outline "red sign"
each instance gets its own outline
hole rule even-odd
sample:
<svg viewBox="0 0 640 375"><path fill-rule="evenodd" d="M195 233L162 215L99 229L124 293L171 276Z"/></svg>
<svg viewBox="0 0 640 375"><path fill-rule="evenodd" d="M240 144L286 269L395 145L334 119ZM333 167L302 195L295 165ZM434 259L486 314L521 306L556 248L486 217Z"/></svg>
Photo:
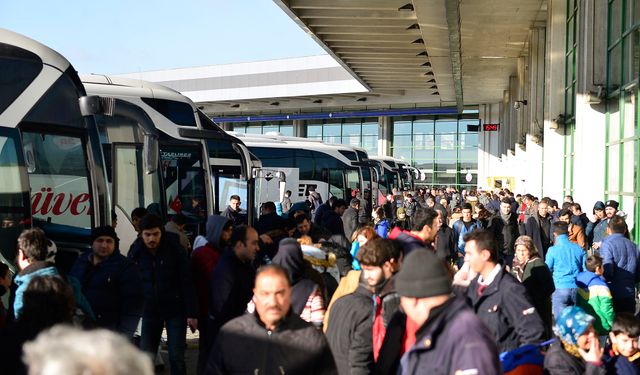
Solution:
<svg viewBox="0 0 640 375"><path fill-rule="evenodd" d="M499 131L499 123L493 124L485 123L487 124L483 124L483 131Z"/></svg>

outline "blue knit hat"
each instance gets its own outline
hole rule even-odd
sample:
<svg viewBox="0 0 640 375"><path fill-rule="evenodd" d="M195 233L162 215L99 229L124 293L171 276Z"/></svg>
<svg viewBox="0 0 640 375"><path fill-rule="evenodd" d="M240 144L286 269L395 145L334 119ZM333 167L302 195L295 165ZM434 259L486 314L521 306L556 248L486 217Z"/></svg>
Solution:
<svg viewBox="0 0 640 375"><path fill-rule="evenodd" d="M564 309L557 320L554 329L554 333L562 339L562 340L574 345L577 344L578 337L585 333L585 332L595 318L588 314L582 309L576 306L569 306Z"/></svg>

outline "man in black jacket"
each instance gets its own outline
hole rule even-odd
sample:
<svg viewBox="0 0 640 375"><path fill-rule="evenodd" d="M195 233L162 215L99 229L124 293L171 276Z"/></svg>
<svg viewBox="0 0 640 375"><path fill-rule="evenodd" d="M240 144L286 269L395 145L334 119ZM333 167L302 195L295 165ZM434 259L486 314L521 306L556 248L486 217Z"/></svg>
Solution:
<svg viewBox="0 0 640 375"><path fill-rule="evenodd" d="M497 239L499 247L499 256L503 266L511 267L514 259L514 246L516 238L519 236L519 228L516 214L512 212L512 205L509 198L502 198L499 209L490 220L488 227L489 231L491 231Z"/></svg>
<svg viewBox="0 0 640 375"><path fill-rule="evenodd" d="M291 295L292 291L287 271L280 266L270 265L259 269L256 277L254 291L255 313L243 315L225 324L220 331L210 355L206 370L208 374L337 374L336 367L326 340L322 333L296 315L291 312Z"/></svg>
<svg viewBox="0 0 640 375"><path fill-rule="evenodd" d="M118 246L118 240L115 230L109 226L93 228L91 235L91 250L87 251L76 260L70 274L80 281L83 293L89 302L96 318L96 322L98 326L119 332L131 340L142 315L144 303L144 295L141 283L140 274L136 265L120 253Z"/></svg>
<svg viewBox="0 0 640 375"><path fill-rule="evenodd" d="M553 245L553 238L551 217L548 212L548 200L544 199L538 204L537 211L539 211L528 218L525 224L525 234L530 237L531 237L537 250L544 260L548 248Z"/></svg>
<svg viewBox="0 0 640 375"><path fill-rule="evenodd" d="M228 207L220 215L232 221L234 226L238 226L241 225L246 224L246 217L241 216L241 198L237 195L232 195L230 198Z"/></svg>
<svg viewBox="0 0 640 375"><path fill-rule="evenodd" d="M209 337L213 343L221 327L231 320L243 314L253 294L253 288L255 276L255 270L252 264L259 248L259 238L256 230L245 225L234 228L229 245L221 257L213 272L210 289L211 293L209 315L209 324L210 328Z"/></svg>
<svg viewBox="0 0 640 375"><path fill-rule="evenodd" d="M525 287L498 263L498 244L491 232L484 230L476 230L465 235L465 261L469 263L471 269L478 274L468 287L466 294L467 301L480 319L494 335L499 353L512 350L527 344L537 344L543 341L545 329L539 315L527 294Z"/></svg>
<svg viewBox="0 0 640 375"><path fill-rule="evenodd" d="M341 219L342 219L345 236L350 242L353 234L357 228L359 223L359 219L360 205L361 201L357 198L353 198L350 202L350 207L346 209L342 215Z"/></svg>
<svg viewBox="0 0 640 375"><path fill-rule="evenodd" d="M195 292L187 254L180 244L177 236L164 231L164 226L161 218L154 214L147 214L141 219L139 225L142 234L134 243L133 248L128 255L129 259L136 263L140 271L145 300L141 331L141 349L155 356L157 351L163 328L166 324L169 347L169 357L172 375L186 373L186 367L184 358L186 343L186 330L188 325L193 332L197 327L197 310Z"/></svg>
<svg viewBox="0 0 640 375"><path fill-rule="evenodd" d="M342 216L347 208L347 203L342 199L338 199L334 204L332 210L325 213L321 221L321 226L328 230L332 235L338 235L345 236L344 225L342 220Z"/></svg>

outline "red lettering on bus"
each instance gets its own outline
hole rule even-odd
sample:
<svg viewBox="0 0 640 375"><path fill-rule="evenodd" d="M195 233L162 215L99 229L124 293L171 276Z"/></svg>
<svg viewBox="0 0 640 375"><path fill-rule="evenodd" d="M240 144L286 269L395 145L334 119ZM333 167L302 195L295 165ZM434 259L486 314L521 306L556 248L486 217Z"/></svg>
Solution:
<svg viewBox="0 0 640 375"><path fill-rule="evenodd" d="M69 192L67 200L67 193L61 192L55 195L51 187L44 187L31 196L32 214L44 216L51 213L54 215L62 215L68 212L72 215L77 216L82 214L91 215L91 209L90 204L86 204L90 199L90 195L87 193L81 193L75 196Z"/></svg>

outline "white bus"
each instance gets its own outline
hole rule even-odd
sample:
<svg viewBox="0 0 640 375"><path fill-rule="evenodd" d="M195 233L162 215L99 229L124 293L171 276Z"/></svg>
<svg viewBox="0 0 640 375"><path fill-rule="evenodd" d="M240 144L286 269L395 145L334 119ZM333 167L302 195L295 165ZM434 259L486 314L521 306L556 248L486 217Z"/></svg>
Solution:
<svg viewBox="0 0 640 375"><path fill-rule="evenodd" d="M381 194L386 195L392 192L393 189L414 191L414 168L409 166L407 162L403 160L386 156L372 156L370 159L378 162L380 175L379 183L379 187Z"/></svg>
<svg viewBox="0 0 640 375"><path fill-rule="evenodd" d="M87 96L74 68L63 56L36 41L4 29L0 29L0 148L0 231L0 253L3 261L13 267L16 253L16 238L23 229L33 225L43 228L49 238L55 242L58 250L56 261L61 268L68 269L80 251L89 248L90 228L111 223L105 168L94 115L102 110L127 117L129 107L117 101ZM155 139L146 135L147 150L153 149ZM145 160L152 163L153 155L147 154Z"/></svg>
<svg viewBox="0 0 640 375"><path fill-rule="evenodd" d="M136 207L145 207L154 210L166 219L178 213L185 214L189 220L187 228L193 235L204 234L204 228L208 215L218 214L226 208L229 196L235 194L243 196L242 208L248 208L252 218L253 208L250 182L252 166L249 153L244 145L236 138L221 130L186 97L167 87L144 81L98 75L80 76L87 92L104 97L112 97L136 105L140 113L139 117L149 117L154 131L159 140L159 169L152 174L142 168L143 130L139 125L121 117L98 116L98 127L107 164L108 179L111 187L115 210L119 219L118 234L126 245L136 239L129 213Z"/></svg>
<svg viewBox="0 0 640 375"><path fill-rule="evenodd" d="M293 203L306 200L309 194L309 188L314 187L324 201L332 196L350 201L352 191L357 188L361 190L362 179L356 150L348 146L324 143L318 140L269 134L263 135L232 133L244 142L252 154L260 160L264 172L271 169L275 173L285 174L282 179L261 180L260 196L256 197L258 202L272 201L277 202L281 200L286 190L292 191L291 199Z"/></svg>

